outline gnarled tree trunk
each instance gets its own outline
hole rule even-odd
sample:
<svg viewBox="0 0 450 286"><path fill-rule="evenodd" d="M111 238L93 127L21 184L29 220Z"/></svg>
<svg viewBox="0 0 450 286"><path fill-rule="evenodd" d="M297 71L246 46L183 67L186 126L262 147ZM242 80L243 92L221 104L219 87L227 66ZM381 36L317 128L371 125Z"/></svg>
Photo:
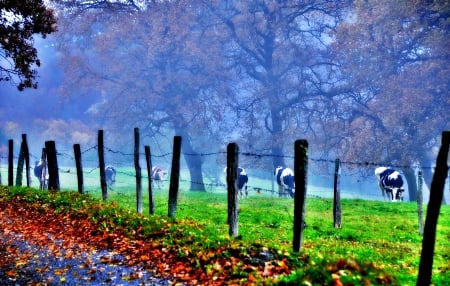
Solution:
<svg viewBox="0 0 450 286"><path fill-rule="evenodd" d="M417 180L415 174L414 169L413 169L409 167L405 167L407 168L403 168L402 170L405 176L408 186L409 197L409 201L416 201L417 199Z"/></svg>

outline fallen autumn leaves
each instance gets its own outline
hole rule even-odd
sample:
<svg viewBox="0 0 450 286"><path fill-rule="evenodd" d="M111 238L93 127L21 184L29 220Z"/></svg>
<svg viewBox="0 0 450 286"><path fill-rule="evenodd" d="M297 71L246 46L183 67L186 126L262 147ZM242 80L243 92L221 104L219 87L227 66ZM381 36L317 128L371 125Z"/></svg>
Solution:
<svg viewBox="0 0 450 286"><path fill-rule="evenodd" d="M138 227L136 231L131 232L119 227L112 230L110 220L114 218L102 219L92 217L92 209L98 208L97 212L101 212L103 207L96 205L89 205L90 211L74 210L70 205L60 210L50 203L18 194L5 200L1 193L7 192L6 187L1 187L0 196L0 274L0 284L10 285L36 283L35 282L77 284L121 283L127 285L139 285L143 283L158 285L177 283L193 285L251 284L272 284L273 278L290 272L287 261L283 259L279 260L269 252L256 250L243 254L237 249L233 255L229 254L229 246L217 249L201 251L194 253L187 247L166 247L152 237L164 235L165 230L155 233L145 234L142 228Z"/></svg>
<svg viewBox="0 0 450 286"><path fill-rule="evenodd" d="M57 282L92 284L115 282L125 282L129 285L139 285L140 281L152 281L161 285L168 284L168 280L154 275L150 275L143 265L139 265L139 252L132 253L134 242L120 234L99 231L97 226L86 218L74 219L71 214L56 214L49 208L45 210L37 205L27 205L19 200L13 200L7 203L0 203L0 224L2 228L0 232L0 253L2 258L0 262L0 284L13 285L36 282L47 283ZM143 246L142 251L147 251L166 259L161 253ZM162 263L155 259L151 259L156 263Z"/></svg>

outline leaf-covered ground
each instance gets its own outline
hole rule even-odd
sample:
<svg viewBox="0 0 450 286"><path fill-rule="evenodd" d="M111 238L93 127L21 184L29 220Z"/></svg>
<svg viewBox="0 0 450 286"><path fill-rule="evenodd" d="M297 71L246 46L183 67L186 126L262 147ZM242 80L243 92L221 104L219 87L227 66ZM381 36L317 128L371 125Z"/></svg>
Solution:
<svg viewBox="0 0 450 286"><path fill-rule="evenodd" d="M122 283L126 282L130 285L138 285L141 281L153 282L163 285L169 281L162 278L171 272L167 270L168 264L177 263L163 250L155 248L138 241L133 241L119 233L113 233L105 231L99 231L97 226L88 219L67 214L55 214L52 209L45 209L35 206L29 206L17 200L13 200L8 203L0 203L0 257L0 285L21 285L37 283L56 283L79 284ZM151 274L146 269L151 267L162 275Z"/></svg>
<svg viewBox="0 0 450 286"><path fill-rule="evenodd" d="M131 233L120 228L112 229L106 225L105 221L93 219L92 214L81 211L63 211L55 209L52 205L38 200L34 201L19 195L5 200L0 197L0 285L33 285L37 283L75 285L95 285L106 283L125 285L165 285L176 283L193 285L254 284L272 284L274 278L290 272L286 258L278 259L269 251L249 250L243 253L237 247L235 253L227 247L193 253L186 247L165 247L150 235L144 236L141 229ZM160 233L153 236L163 235L164 229Z"/></svg>
<svg viewBox="0 0 450 286"><path fill-rule="evenodd" d="M114 203L104 203L86 195L81 195L75 192L51 192L25 188L14 188L0 187L0 285L225 285L398 285L394 278L372 263L364 264L348 258L329 261L315 257L305 252L294 254L256 244L249 244L240 239L224 238L217 241L208 237L207 232L203 232L204 225L189 219L173 220L163 216L141 216L120 208Z"/></svg>

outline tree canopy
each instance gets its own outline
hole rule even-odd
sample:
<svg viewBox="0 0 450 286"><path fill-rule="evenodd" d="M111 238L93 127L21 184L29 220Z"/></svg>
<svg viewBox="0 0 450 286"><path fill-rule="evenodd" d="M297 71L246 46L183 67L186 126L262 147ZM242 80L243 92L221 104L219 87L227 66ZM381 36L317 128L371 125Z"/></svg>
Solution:
<svg viewBox="0 0 450 286"><path fill-rule="evenodd" d="M67 74L64 81L64 94L68 96L95 93L103 95L98 111L108 124L117 128L141 127L149 137L169 130L183 136L184 154L193 154L211 145L211 139L219 146L231 139L240 143L248 150L272 155L270 165L285 164L283 154L293 152L290 143L299 138L307 138L325 155L339 156L343 160L405 166L419 165L430 166L430 152L442 131L449 128L449 50L449 1L267 1L263 0L247 1L66 1L56 0L63 8L59 46L64 55L63 65ZM190 171L199 170L191 179L200 183L202 162L188 162Z"/></svg>
<svg viewBox="0 0 450 286"><path fill-rule="evenodd" d="M40 67L40 61L38 57L36 48L34 46L34 34L40 34L44 39L47 35L56 31L56 20L51 9L47 9L42 0L8 0L6 1L0 1L1 23L0 21L0 57L2 60L0 67L0 81L9 81L16 82L18 90L37 87L36 79L37 75L36 67Z"/></svg>
<svg viewBox="0 0 450 286"><path fill-rule="evenodd" d="M335 135L337 149L344 159L352 161L362 157L371 162L382 162L402 168L407 175L409 190L415 183L414 174L410 167L416 164L424 168L426 180L431 182L431 168L435 154L430 154L433 147L439 145L441 132L450 128L450 98L448 94L450 83L450 71L449 67L450 53L448 47L450 43L450 7L447 1L355 1L352 16L338 28L333 46L344 80L351 86L351 100L339 103L341 114L331 123L326 133ZM415 195L410 193L410 198L415 199Z"/></svg>

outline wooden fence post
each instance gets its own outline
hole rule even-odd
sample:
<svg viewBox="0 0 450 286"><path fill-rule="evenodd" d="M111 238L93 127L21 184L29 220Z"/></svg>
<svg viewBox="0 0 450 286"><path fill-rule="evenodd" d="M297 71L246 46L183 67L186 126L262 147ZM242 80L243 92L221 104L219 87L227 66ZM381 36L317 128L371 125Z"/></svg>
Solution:
<svg viewBox="0 0 450 286"><path fill-rule="evenodd" d="M238 195L237 178L238 158L239 146L235 143L230 143L227 147L227 170L226 174L227 186L228 194L227 192L228 204L228 213L229 235L232 237L238 237Z"/></svg>
<svg viewBox="0 0 450 286"><path fill-rule="evenodd" d="M9 147L8 160L8 186L13 186L14 180L13 167L14 165L13 160L14 156L13 151L14 147L14 143L12 139L11 138L8 142Z"/></svg>
<svg viewBox="0 0 450 286"><path fill-rule="evenodd" d="M134 128L134 161L136 177L136 208L138 213L142 215L142 210L143 206L142 197L141 170L139 162L139 149L140 141L139 130L138 128Z"/></svg>
<svg viewBox="0 0 450 286"><path fill-rule="evenodd" d="M418 173L418 187L417 198L417 202L418 210L417 208L418 214L418 231L419 235L423 235L424 230L423 219L423 189L422 191L423 183L423 175L422 170L419 170Z"/></svg>
<svg viewBox="0 0 450 286"><path fill-rule="evenodd" d="M16 186L22 186L23 176L23 170L25 158L25 152L26 146L25 148L26 139L26 135L24 134L22 134L22 141L20 147L18 161L17 165L16 178ZM24 140L25 137L25 142Z"/></svg>
<svg viewBox="0 0 450 286"><path fill-rule="evenodd" d="M25 163L26 173L26 177L27 187L30 187L31 183L30 166L30 162L29 147L27 141L27 139L26 134L23 134L22 136L24 144L25 150L24 148Z"/></svg>
<svg viewBox="0 0 450 286"><path fill-rule="evenodd" d="M173 154L171 172L169 192L169 196L168 205L169 207L168 212L168 216L172 218L176 217L177 202L178 196L179 182L180 170L180 166L181 148L182 140L181 136L174 136Z"/></svg>
<svg viewBox="0 0 450 286"><path fill-rule="evenodd" d="M155 213L154 200L153 194L152 183L153 178L152 177L152 170L151 153L150 146L146 145L147 146L144 146L145 151L146 163L148 178L148 185L149 205L149 214L152 215Z"/></svg>
<svg viewBox="0 0 450 286"><path fill-rule="evenodd" d="M27 141L27 136L26 134L22 134L22 140L20 153L19 162L21 161L21 163L17 166L21 165L20 174L21 178L20 179L20 185L22 185L22 179L23 163L25 163L26 184L28 188L29 187L30 187L31 180L30 175L30 164L29 153L29 149Z"/></svg>
<svg viewBox="0 0 450 286"><path fill-rule="evenodd" d="M98 130L98 146L97 144L98 150L99 166L100 178L100 182L102 193L102 198L104 202L108 199L107 186L105 172L104 148L103 131L103 130Z"/></svg>
<svg viewBox="0 0 450 286"><path fill-rule="evenodd" d="M84 186L83 171L82 164L81 151L80 144L75 144L73 145L74 153L76 168L77 177L78 191L81 194L85 193L84 192Z"/></svg>
<svg viewBox="0 0 450 286"><path fill-rule="evenodd" d="M436 161L436 167L430 190L430 197L427 209L427 212L424 229L424 235L422 243L422 249L418 277L416 285L418 286L425 285L430 285L432 277L432 270L437 224L443 197L445 182L448 172L448 167L447 163L450 146L450 131L444 131L442 134L442 143Z"/></svg>
<svg viewBox="0 0 450 286"><path fill-rule="evenodd" d="M45 143L45 147L47 155L47 160L49 177L48 182L48 189L51 190L60 190L59 173L59 171L57 159L57 153L55 143L55 141L46 141Z"/></svg>
<svg viewBox="0 0 450 286"><path fill-rule="evenodd" d="M294 160L294 171L295 183L296 189L294 197L294 223L293 246L293 250L298 253L301 249L303 241L303 232L305 225L305 204L307 188L307 180L308 158L308 142L305 140L296 140L294 147L295 156Z"/></svg>
<svg viewBox="0 0 450 286"><path fill-rule="evenodd" d="M334 185L334 203L333 207L334 227L336 228L340 228L342 227L341 222L341 210L340 189L340 176L341 172L340 165L340 159L336 159L335 164Z"/></svg>

